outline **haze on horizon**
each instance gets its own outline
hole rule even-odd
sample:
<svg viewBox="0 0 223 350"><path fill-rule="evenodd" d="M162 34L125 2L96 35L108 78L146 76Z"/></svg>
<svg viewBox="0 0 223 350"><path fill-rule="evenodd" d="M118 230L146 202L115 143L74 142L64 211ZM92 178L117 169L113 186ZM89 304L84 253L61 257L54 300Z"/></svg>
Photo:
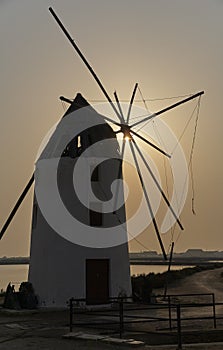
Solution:
<svg viewBox="0 0 223 350"><path fill-rule="evenodd" d="M0 227L2 227L16 200L33 172L37 151L42 140L48 131L60 118L64 112L58 97L62 95L72 98L80 91L87 100L105 100L102 94L87 70L61 32L48 11L49 6L53 7L97 73L111 95L116 89L121 99L129 99L135 82L138 82L145 98L159 98L184 95L204 90L205 94L202 99L194 156L194 172L196 195L196 217L191 212L191 190L181 217L185 230L180 236L176 247L176 251L183 251L189 248L201 248L209 250L223 250L221 219L222 215L222 183L223 171L221 159L222 141L222 106L223 76L222 72L223 52L222 40L223 28L222 18L223 12L223 3L219 0L185 0L180 2L176 0L138 0L109 1L99 0L90 1L82 0L46 1L22 0L18 1L0 1L1 78L0 83L1 117L0 140L1 146ZM0 256L23 256L29 254L32 201L33 191L29 194L0 243ZM178 109L161 116L179 137L194 107L194 103ZM136 238L144 245L131 241L130 247L132 251L143 250L143 246L160 252L152 226L148 230ZM182 145L188 157L194 129L191 128L182 140ZM154 112L170 104L169 100L149 102L149 109ZM163 235L167 248L171 234Z"/></svg>

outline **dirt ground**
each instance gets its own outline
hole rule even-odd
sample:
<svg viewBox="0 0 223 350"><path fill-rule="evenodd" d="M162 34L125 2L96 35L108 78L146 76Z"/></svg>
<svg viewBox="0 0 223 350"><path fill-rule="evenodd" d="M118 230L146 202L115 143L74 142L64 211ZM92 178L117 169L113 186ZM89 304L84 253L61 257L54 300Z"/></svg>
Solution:
<svg viewBox="0 0 223 350"><path fill-rule="evenodd" d="M61 349L66 350L82 350L87 349L92 350L101 349L108 350L112 349L129 348L125 346L110 344L105 344L98 341L74 340L63 339L62 336L69 332L69 314L68 310L56 311L41 310L35 311L13 311L0 309L0 350L12 350L16 349L33 350L41 349L48 350L57 350ZM197 320L193 321L182 322L183 340L183 344L199 342L204 344L198 345L183 345L183 349L210 349L223 350L223 320L217 320L217 329L213 330L213 320L208 319L204 321ZM177 333L175 328L169 336L168 325L164 322L159 322L148 324L139 323L137 327L129 325L126 329L124 337L144 340L147 344L143 347L148 350L159 349L176 349L177 339ZM179 293L215 293L216 301L219 302L223 301L223 279L221 275L223 268L200 272L186 278L177 284L169 286L168 293L172 294ZM209 310L194 309L189 311L185 311L185 315L192 316L196 316L202 313L206 315L210 314L210 307ZM164 316L164 311L159 311L150 309L149 313L151 317L156 316ZM216 310L218 316L223 315L223 306L218 306ZM98 330L86 329L83 331L93 333L98 332ZM162 348L156 346L159 344L169 344L172 342L173 345L164 345ZM75 326L73 331L84 330L82 328ZM205 345L204 343L215 342L222 341L222 343L210 344ZM145 312L141 311L139 316L143 316ZM106 334L106 329L104 329L102 334ZM157 290L158 294L163 291ZM114 336L119 337L118 333ZM87 315L86 321L89 320Z"/></svg>
<svg viewBox="0 0 223 350"><path fill-rule="evenodd" d="M215 300L221 302L223 301L223 277L221 277L221 273L223 273L223 267L212 270L208 270L197 273L187 277L182 280L178 280L177 283L174 283L168 286L168 294L199 293L215 293ZM155 293L158 294L164 291L161 290L156 290Z"/></svg>

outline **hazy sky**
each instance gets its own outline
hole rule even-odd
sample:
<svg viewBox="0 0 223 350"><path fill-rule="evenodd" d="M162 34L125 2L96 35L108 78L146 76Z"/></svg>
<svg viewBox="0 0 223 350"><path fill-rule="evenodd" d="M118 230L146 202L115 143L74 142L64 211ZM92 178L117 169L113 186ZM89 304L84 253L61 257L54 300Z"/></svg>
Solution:
<svg viewBox="0 0 223 350"><path fill-rule="evenodd" d="M139 82L145 98L158 98L182 95L205 90L205 94L202 99L194 158L194 172L196 191L196 217L191 214L191 196L190 191L182 218L185 228L178 241L176 249L180 251L190 248L197 248L223 250L222 228L221 224L222 212L222 135L223 47L222 43L223 31L223 0L112 0L79 0L49 1L37 0L0 0L0 37L1 53L0 68L1 76L0 83L1 121L0 136L1 157L0 208L0 221L1 227L17 198L33 171L37 151L42 139L50 128L63 115L63 108L57 96L64 95L71 98L80 91L86 99L104 99L98 87L59 29L48 10L49 5L53 7L92 65L111 95L116 88L121 98L128 100L135 82ZM29 255L30 229L30 218L33 191L32 190L0 243L0 256ZM168 113L162 117L179 136L194 106L192 103L189 107L180 107L173 113ZM152 227L138 238L149 249L158 249ZM182 144L187 155L192 139L193 128L191 128ZM148 104L152 112L169 104L169 100ZM144 249L136 242L132 242L131 249L136 250ZM165 242L168 246L169 235Z"/></svg>

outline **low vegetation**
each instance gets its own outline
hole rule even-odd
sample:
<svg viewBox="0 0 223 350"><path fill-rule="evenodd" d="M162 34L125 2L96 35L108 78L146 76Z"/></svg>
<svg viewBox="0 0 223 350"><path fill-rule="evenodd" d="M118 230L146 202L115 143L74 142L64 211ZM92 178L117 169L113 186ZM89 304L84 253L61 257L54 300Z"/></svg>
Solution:
<svg viewBox="0 0 223 350"><path fill-rule="evenodd" d="M169 272L165 272L156 274L154 273L135 275L132 276L132 283L133 297L135 301L151 302L152 297L154 289L164 288L167 282L170 284L193 274L201 271L214 269L218 268L223 267L223 263L215 263L205 266L198 266L190 268L184 268L180 270L173 270Z"/></svg>

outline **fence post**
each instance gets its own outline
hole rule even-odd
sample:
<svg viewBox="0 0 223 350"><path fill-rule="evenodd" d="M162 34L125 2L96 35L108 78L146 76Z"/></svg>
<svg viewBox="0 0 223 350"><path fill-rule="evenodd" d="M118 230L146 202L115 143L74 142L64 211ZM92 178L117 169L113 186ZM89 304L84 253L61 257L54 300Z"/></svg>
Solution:
<svg viewBox="0 0 223 350"><path fill-rule="evenodd" d="M179 304L175 307L177 308L176 312L177 310L177 325L178 341L178 345L177 349L180 350L182 349L182 341L181 326L181 311L180 304Z"/></svg>
<svg viewBox="0 0 223 350"><path fill-rule="evenodd" d="M69 301L69 311L70 309L69 318L69 324L70 332L72 332L73 328L73 302L72 297Z"/></svg>
<svg viewBox="0 0 223 350"><path fill-rule="evenodd" d="M215 295L216 294L212 293L212 297L213 309L213 314L214 328L216 328L216 314L215 299Z"/></svg>
<svg viewBox="0 0 223 350"><path fill-rule="evenodd" d="M120 338L122 338L122 336L124 329L124 312L123 303L123 299L121 296L119 303L119 324Z"/></svg>
<svg viewBox="0 0 223 350"><path fill-rule="evenodd" d="M172 320L171 309L170 300L170 296L168 296L168 305L169 319L169 329L172 330Z"/></svg>

